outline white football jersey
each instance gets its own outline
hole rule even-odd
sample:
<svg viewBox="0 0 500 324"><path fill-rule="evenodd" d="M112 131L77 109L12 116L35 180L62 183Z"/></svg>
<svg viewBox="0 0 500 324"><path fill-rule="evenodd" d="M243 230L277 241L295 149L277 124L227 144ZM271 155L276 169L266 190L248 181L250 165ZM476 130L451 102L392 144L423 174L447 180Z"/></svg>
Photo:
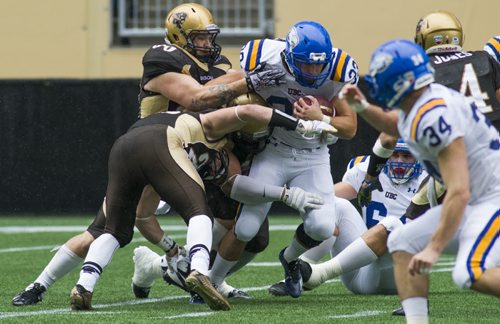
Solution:
<svg viewBox="0 0 500 324"><path fill-rule="evenodd" d="M435 179L442 181L438 163L438 155L441 150L446 147L457 138L463 137L466 149L468 161L469 181L471 196L469 204L474 205L500 193L500 137L498 132L477 108L459 93L439 84L432 84L416 102L407 116L401 111L399 112L398 125L398 130L412 153Z"/></svg>
<svg viewBox="0 0 500 324"><path fill-rule="evenodd" d="M332 48L334 59L332 63L334 65L331 76L317 89L305 87L296 82L285 61L284 51L286 44L284 40L261 39L248 42L242 49L240 53L240 64L242 69L246 71L253 71L259 64L266 63L264 70L268 69L277 68L286 71L285 84L275 87L264 88L257 92L260 96L266 100L269 106L282 111L293 116L293 103L301 97L308 95L325 97L329 100L336 96L344 85L348 83L357 84L359 77L357 65L353 59L347 53L340 49ZM280 141L290 146L297 148L313 148L326 144L320 142L320 137L312 139L305 139L299 134L293 131L288 131L280 127L276 127L272 135Z"/></svg>
<svg viewBox="0 0 500 324"><path fill-rule="evenodd" d="M373 190L372 195L372 200L367 207L362 207L362 212L363 218L368 228L370 228L387 216L394 216L400 218L404 215L408 206L410 205L411 199L417 191L421 183L428 174L424 170L419 177L411 179L404 183L399 185L392 182L388 176L382 171L378 177L384 191ZM347 169L344 175L342 181L350 184L357 191L365 178L370 158L369 156L359 156L350 160Z"/></svg>

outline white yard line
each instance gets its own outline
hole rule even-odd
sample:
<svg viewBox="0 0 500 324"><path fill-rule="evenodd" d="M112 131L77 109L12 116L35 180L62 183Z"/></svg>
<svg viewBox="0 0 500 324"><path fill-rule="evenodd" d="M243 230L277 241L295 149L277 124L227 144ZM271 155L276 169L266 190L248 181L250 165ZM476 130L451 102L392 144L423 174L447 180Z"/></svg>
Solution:
<svg viewBox="0 0 500 324"><path fill-rule="evenodd" d="M369 311L363 311L351 314L343 314L327 316L328 319L332 319L351 318L357 318L361 317L374 316L386 313L389 313L386 311L373 310Z"/></svg>
<svg viewBox="0 0 500 324"><path fill-rule="evenodd" d="M188 313L171 316L167 316L163 317L160 318L169 319L188 318L197 317L201 317L213 315L216 313L214 312L198 312L196 313Z"/></svg>
<svg viewBox="0 0 500 324"><path fill-rule="evenodd" d="M28 233L51 232L82 232L86 230L89 226L0 226L0 234L15 234ZM269 227L270 231L292 231L296 229L298 225L270 225ZM184 225L165 225L161 227L168 232L177 231L186 231L188 228ZM137 229L134 230L137 232Z"/></svg>

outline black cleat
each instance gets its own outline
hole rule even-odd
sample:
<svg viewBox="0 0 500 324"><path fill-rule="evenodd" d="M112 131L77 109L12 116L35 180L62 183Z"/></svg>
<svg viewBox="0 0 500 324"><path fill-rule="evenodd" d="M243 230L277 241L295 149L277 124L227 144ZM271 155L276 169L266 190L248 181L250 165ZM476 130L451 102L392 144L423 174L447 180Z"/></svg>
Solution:
<svg viewBox="0 0 500 324"><path fill-rule="evenodd" d="M149 292L150 294L151 287L140 287L132 283L132 286L133 292L136 298L141 299L145 299L149 297Z"/></svg>
<svg viewBox="0 0 500 324"><path fill-rule="evenodd" d="M285 261L284 255L285 247L279 254L279 259L283 267L285 274L285 286L288 293L291 297L296 298L300 297L302 290L302 282L303 284L300 268L300 259L289 262Z"/></svg>
<svg viewBox="0 0 500 324"><path fill-rule="evenodd" d="M392 315L397 316L405 316L405 312L403 308L404 307L400 307L396 309L392 312Z"/></svg>
<svg viewBox="0 0 500 324"><path fill-rule="evenodd" d="M268 291L271 295L276 296L288 296L288 293L286 289L285 282L283 281L271 285L268 289Z"/></svg>
<svg viewBox="0 0 500 324"><path fill-rule="evenodd" d="M22 306L33 305L41 301L44 293L46 292L46 288L39 283L35 283L31 285L27 289L17 294L12 300L12 304L15 306Z"/></svg>
<svg viewBox="0 0 500 324"><path fill-rule="evenodd" d="M189 304L197 305L198 304L205 304L205 302L201 297L201 296L196 293L192 292L191 291L191 296L189 300Z"/></svg>

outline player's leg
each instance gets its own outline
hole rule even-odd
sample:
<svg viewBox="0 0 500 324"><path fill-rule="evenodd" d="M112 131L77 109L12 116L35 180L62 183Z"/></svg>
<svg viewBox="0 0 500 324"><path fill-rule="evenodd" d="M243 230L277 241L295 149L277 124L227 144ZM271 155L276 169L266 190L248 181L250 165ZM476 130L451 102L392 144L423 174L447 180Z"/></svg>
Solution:
<svg viewBox="0 0 500 324"><path fill-rule="evenodd" d="M499 238L500 228L500 211L497 200L492 202L468 207L464 216L466 219L459 237L460 243L459 249L453 272L453 279L456 285L461 288L471 288L479 292L495 296L500 297L500 256L500 242Z"/></svg>
<svg viewBox="0 0 500 324"><path fill-rule="evenodd" d="M333 194L333 181L330 175L330 167L327 148L318 150L314 150L310 152L294 153L294 157L290 161L284 162L290 164L285 166L292 170L291 177L290 186L298 186L305 190L319 195L323 198L325 203L321 208L306 211L305 215L301 215L304 221L297 229L293 239L287 247L281 251L279 257L285 272L285 285L290 296L296 298L300 296L302 288L302 278L300 270L300 265L299 256L308 250L317 246L323 241L329 238L333 235L336 225L335 198Z"/></svg>
<svg viewBox="0 0 500 324"><path fill-rule="evenodd" d="M217 285L221 283L227 275L230 270L238 263L248 242L254 238L263 224L272 203L263 203L265 204L249 205L250 204L241 205L234 228L228 232L219 245L218 252L211 271L210 276L214 283ZM250 177L262 182L275 185L283 185L284 181L281 173L278 169L281 159L277 154L266 148L265 150L254 157L249 173Z"/></svg>
<svg viewBox="0 0 500 324"><path fill-rule="evenodd" d="M56 253L34 282L29 285L12 299L12 304L16 306L23 306L35 304L42 300L44 294L50 287L55 282L77 267L83 260L87 254L90 244L103 232L105 223L105 217L103 209L105 204L104 202L93 222L86 231L71 238L63 245L58 249Z"/></svg>
<svg viewBox="0 0 500 324"><path fill-rule="evenodd" d="M132 280L132 287L134 294L137 298L147 298L151 288L155 280L162 277L168 269L175 271L179 251L179 247L175 241L167 235L162 230L154 213L159 200L159 196L149 184L144 189L137 208L135 225L146 239L160 248L166 253L162 256L159 256L148 248L143 246L134 249L134 274Z"/></svg>
<svg viewBox="0 0 500 324"><path fill-rule="evenodd" d="M399 297L405 313L407 320L419 320L428 321L428 291L429 281L428 275L417 274L413 276L408 272L408 266L411 259L416 253L423 250L428 243L439 221L441 210L441 205L428 210L425 214L409 223L408 223L392 232L388 239L388 248L393 260L395 278ZM455 235L449 246L455 246L459 235Z"/></svg>

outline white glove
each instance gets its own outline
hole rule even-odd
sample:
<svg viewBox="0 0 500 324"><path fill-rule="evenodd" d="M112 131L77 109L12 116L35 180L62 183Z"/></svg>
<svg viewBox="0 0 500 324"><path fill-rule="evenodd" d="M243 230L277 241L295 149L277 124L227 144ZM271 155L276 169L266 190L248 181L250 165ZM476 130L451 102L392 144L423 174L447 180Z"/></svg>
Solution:
<svg viewBox="0 0 500 324"><path fill-rule="evenodd" d="M295 131L302 135L305 139L310 139L314 138L322 133L336 134L339 131L335 127L322 121L314 120L304 121L306 120L299 119Z"/></svg>
<svg viewBox="0 0 500 324"><path fill-rule="evenodd" d="M281 200L288 206L293 208L297 210L302 214L306 213L306 209L317 209L321 207L324 203L323 198L315 194L307 192L302 189L298 187L292 187L288 189L285 186L284 190L285 190Z"/></svg>
<svg viewBox="0 0 500 324"><path fill-rule="evenodd" d="M262 90L263 88L272 87L278 86L286 83L284 77L286 73L283 69L273 68L264 71L265 64L267 63L263 63L258 65L255 69L249 72L246 77L247 86L250 91L254 92Z"/></svg>
<svg viewBox="0 0 500 324"><path fill-rule="evenodd" d="M321 136L321 142L324 143L329 146L330 145L334 144L338 141L338 137L332 134L328 133L323 133Z"/></svg>

